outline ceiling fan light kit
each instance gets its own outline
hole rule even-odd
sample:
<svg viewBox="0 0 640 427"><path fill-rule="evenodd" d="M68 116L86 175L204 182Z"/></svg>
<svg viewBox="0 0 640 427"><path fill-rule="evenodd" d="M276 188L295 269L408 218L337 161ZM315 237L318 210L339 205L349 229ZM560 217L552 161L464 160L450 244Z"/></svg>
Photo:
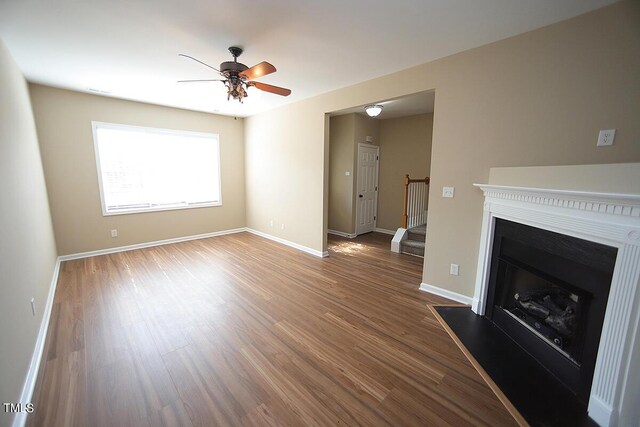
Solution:
<svg viewBox="0 0 640 427"><path fill-rule="evenodd" d="M220 63L220 69L217 69L199 60L188 55L180 54L182 56L191 59L216 71L224 78L222 79L198 80L182 80L178 82L182 82L222 81L227 89L227 99L235 99L242 103L244 98L248 97L247 88L254 87L259 90L268 92L283 96L288 96L291 92L291 90L284 88L254 81L255 79L277 71L273 65L264 61L250 68L244 64L237 62L237 58L242 54L243 49L239 47L233 46L228 49L233 57L233 61L228 61Z"/></svg>
<svg viewBox="0 0 640 427"><path fill-rule="evenodd" d="M383 107L382 105L377 104L375 105L368 105L364 107L366 114L371 117L376 117L381 114Z"/></svg>

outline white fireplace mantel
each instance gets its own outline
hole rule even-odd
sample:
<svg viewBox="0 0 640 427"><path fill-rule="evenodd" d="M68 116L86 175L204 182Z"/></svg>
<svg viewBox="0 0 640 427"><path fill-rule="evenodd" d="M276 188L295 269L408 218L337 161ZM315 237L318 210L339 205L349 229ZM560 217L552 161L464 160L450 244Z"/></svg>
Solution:
<svg viewBox="0 0 640 427"><path fill-rule="evenodd" d="M637 414L640 404L640 352L638 342L640 315L640 195L558 190L478 184L474 184L484 192L485 201L475 290L472 307L474 312L481 315L485 313L495 218L500 218L614 247L618 249L598 352L588 407L589 416L601 426L614 426L628 418L629 414Z"/></svg>

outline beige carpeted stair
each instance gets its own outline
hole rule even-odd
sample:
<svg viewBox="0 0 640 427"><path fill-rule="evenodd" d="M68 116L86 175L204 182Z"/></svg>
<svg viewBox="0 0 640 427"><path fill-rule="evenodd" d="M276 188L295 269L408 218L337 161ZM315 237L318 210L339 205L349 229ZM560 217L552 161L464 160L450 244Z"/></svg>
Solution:
<svg viewBox="0 0 640 427"><path fill-rule="evenodd" d="M426 236L426 225L421 225L407 230L408 238L400 243L401 252L418 256L424 257L425 244Z"/></svg>

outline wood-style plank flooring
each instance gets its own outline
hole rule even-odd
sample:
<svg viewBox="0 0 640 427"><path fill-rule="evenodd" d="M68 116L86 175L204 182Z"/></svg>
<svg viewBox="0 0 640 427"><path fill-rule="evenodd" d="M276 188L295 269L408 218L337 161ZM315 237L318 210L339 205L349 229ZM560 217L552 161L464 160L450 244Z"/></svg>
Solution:
<svg viewBox="0 0 640 427"><path fill-rule="evenodd" d="M264 426L317 425L415 426L516 425L511 416L429 311L427 304L448 302L441 298L419 291L423 259L389 252L390 236L374 233L351 240L329 236L329 258L321 259L248 233L242 233L65 262L62 266L34 399L35 412L28 417L29 426L201 426L224 425Z"/></svg>

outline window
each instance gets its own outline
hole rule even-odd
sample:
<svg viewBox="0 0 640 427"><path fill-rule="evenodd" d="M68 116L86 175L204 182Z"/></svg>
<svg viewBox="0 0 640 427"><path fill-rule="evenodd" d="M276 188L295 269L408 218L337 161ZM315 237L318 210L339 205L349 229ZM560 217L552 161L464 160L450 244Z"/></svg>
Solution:
<svg viewBox="0 0 640 427"><path fill-rule="evenodd" d="M219 135L213 134L167 130L97 122L92 122L103 215L110 215L137 212L190 208L221 205Z"/></svg>

